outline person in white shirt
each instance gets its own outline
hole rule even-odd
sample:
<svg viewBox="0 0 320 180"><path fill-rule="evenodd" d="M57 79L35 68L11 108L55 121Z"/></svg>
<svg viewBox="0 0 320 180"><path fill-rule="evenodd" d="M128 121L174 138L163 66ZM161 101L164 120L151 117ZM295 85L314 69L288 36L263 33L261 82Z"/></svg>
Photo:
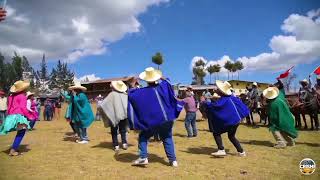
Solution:
<svg viewBox="0 0 320 180"><path fill-rule="evenodd" d="M97 107L96 116L95 120L96 118L96 121L101 121L101 115L99 109L99 108L101 105L103 101L103 98L101 94L98 94L100 95L96 97Z"/></svg>
<svg viewBox="0 0 320 180"><path fill-rule="evenodd" d="M0 91L0 125L2 120L3 121L6 117L7 105L7 97L5 97L5 93L2 91Z"/></svg>

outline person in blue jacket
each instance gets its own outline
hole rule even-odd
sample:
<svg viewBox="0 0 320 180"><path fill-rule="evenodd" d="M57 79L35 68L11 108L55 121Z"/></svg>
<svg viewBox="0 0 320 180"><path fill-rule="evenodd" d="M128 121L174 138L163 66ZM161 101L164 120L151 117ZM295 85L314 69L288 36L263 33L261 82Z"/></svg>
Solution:
<svg viewBox="0 0 320 180"><path fill-rule="evenodd" d="M68 90L70 91L62 91L61 94L64 98L65 100L68 104L67 109L66 107L65 118L66 119L68 123L69 122L70 127L71 127L75 137L76 137L76 131L75 126L71 119L71 115L72 105L71 101L73 98L72 91Z"/></svg>
<svg viewBox="0 0 320 180"><path fill-rule="evenodd" d="M75 85L68 88L73 92L73 97L71 101L71 112L70 117L73 123L74 123L75 129L80 139L76 141L77 143L82 144L87 144L89 140L87 134L87 129L92 123L94 119L94 115L89 101L87 97L84 92L85 90L86 92L86 88L80 85Z"/></svg>
<svg viewBox="0 0 320 180"><path fill-rule="evenodd" d="M144 88L130 89L128 93L128 118L131 129L140 130L139 139L139 158L132 163L136 166L148 164L148 153L147 148L149 139L155 134L159 134L164 146L167 157L171 166L178 167L172 134L172 130L174 121L178 116L183 106L179 109L177 108L179 103L175 97L173 89L170 83L166 80L162 78L162 73L154 68L150 67L139 75L139 78L147 82L148 86Z"/></svg>
<svg viewBox="0 0 320 180"><path fill-rule="evenodd" d="M227 155L224 148L221 136L224 133L228 133L228 138L236 148L239 156L246 156L246 154L239 142L235 136L238 127L241 120L249 115L249 110L246 106L240 99L232 95L231 86L227 81L221 81L217 80L216 83L217 89L216 93L221 97L216 101L206 102L207 113L209 113L210 119L212 121L212 125L213 135L216 143L218 147L218 151L211 154L211 155L216 156L225 156ZM203 97L200 101L206 101Z"/></svg>

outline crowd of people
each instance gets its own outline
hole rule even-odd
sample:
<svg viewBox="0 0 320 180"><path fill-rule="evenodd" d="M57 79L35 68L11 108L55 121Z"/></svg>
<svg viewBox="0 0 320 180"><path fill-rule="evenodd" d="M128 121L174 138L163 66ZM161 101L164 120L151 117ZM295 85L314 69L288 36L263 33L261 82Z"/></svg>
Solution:
<svg viewBox="0 0 320 180"><path fill-rule="evenodd" d="M157 137L163 144L170 165L174 167L178 165L172 131L175 119L177 119L183 107L186 113L185 120L186 137L195 139L198 135L196 120L196 113L200 108L204 117L208 119L208 128L212 134L218 148L217 152L212 152L212 156L226 156L227 154L223 145L221 135L227 133L229 139L234 146L239 156L244 157L246 153L236 137L237 130L242 120L247 118L247 122L254 124L251 113L253 109L244 101L249 99L255 108L259 108L258 97L263 97L266 101L266 112L269 123L269 128L276 141L275 148L284 148L288 146L294 146L298 133L295 127L295 118L290 110L290 106L286 99L282 82L280 80L263 91L261 95L257 89L258 85L254 83L250 91L250 96L246 98L240 98L234 95L230 82L217 80L213 95L209 91L205 91L200 98L200 104L198 108L192 87L188 87L186 91L186 97L182 99L176 96L168 78L164 78L161 72L149 66L138 77L147 83L146 87L138 87L135 79L130 85L120 81L112 81L110 86L112 90L105 98L99 96L95 99L98 103L96 118L92 110L91 104L85 93L86 88L78 84L69 87L67 91L60 92L63 98L68 104L65 114L65 118L69 123L78 144L89 144L89 137L87 131L94 119L102 119L105 127L110 127L113 147L116 152L120 152L120 147L125 150L129 148L127 140L128 128L139 131L138 142L139 158L133 162L133 165L139 166L148 164L148 143L151 137ZM8 100L0 90L0 115L1 121L0 134L6 134L12 131L18 131L9 154L13 156L19 155L18 148L27 130L32 129L39 118L39 104L35 99L34 94L27 91L30 83L25 81L16 81L11 88ZM61 101L54 103L48 99L44 103L45 120L52 120L52 112L60 114ZM320 81L318 76L315 89L308 89L311 83L307 82L308 88L303 83L299 93L304 105L307 98L311 99L310 95L306 95L309 91L319 93ZM312 116L315 120L315 129L319 128L317 112ZM119 144L118 134L122 138Z"/></svg>

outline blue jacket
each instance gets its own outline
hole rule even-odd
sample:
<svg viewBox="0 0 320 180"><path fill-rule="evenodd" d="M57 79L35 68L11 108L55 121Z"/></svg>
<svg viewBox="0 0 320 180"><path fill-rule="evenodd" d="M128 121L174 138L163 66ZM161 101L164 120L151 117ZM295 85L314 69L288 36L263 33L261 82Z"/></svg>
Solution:
<svg viewBox="0 0 320 180"><path fill-rule="evenodd" d="M175 97L173 89L170 83L166 79L155 86L151 86L143 88L133 89L129 90L128 95L128 118L131 129L142 130L146 130L154 128L168 121L174 121L179 115L183 107L183 102L177 101Z"/></svg>
<svg viewBox="0 0 320 180"><path fill-rule="evenodd" d="M209 118L212 122L213 127L213 131L216 133L222 133L226 132L227 128L227 127L239 124L241 120L249 115L249 110L247 106L238 98L233 96L222 96L220 99L214 102L206 102L207 111Z"/></svg>

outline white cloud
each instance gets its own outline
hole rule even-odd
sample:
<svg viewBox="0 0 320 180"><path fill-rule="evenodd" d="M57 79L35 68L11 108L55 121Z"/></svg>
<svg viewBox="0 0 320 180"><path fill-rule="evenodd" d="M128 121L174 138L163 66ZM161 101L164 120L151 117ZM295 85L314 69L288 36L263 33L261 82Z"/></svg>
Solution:
<svg viewBox="0 0 320 180"><path fill-rule="evenodd" d="M287 19L285 19L281 28L286 35L279 35L273 36L269 43L269 46L272 51L269 53L262 53L256 56L250 57L240 57L235 60L241 61L244 65L246 71L278 71L283 70L294 65L303 64L309 64L319 60L320 56L320 9L308 11L307 16L295 14L290 15ZM223 56L220 60L208 61L213 64L219 63L222 67L227 60L230 60L229 56ZM221 71L227 71L223 68L222 68Z"/></svg>
<svg viewBox="0 0 320 180"><path fill-rule="evenodd" d="M107 52L107 45L121 39L127 34L140 32L141 25L137 18L140 14L145 12L151 6L169 2L169 0L141 0L119 1L110 0L96 1L79 0L57 1L41 1L31 0L27 3L17 0L10 0L7 5L8 12L6 21L1 22L0 31L0 51L7 56L11 56L15 50L28 57L32 63L40 61L43 53L50 59L62 59L74 62L82 57L92 55L99 55Z"/></svg>

